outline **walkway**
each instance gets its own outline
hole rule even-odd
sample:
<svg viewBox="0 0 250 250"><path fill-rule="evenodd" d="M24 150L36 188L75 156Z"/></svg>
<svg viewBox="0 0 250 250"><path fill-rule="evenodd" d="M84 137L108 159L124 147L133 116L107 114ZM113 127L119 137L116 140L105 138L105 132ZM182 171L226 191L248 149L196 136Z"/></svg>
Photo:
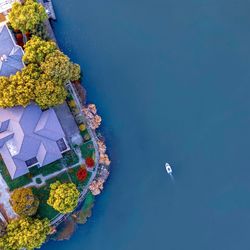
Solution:
<svg viewBox="0 0 250 250"><path fill-rule="evenodd" d="M2 204L5 210L6 214L8 217L9 218L15 218L17 216L15 212L13 210L11 205L9 201L10 200L10 196L9 189L5 181L2 176L1 174L0 176L0 191L1 189L0 198L0 204Z"/></svg>
<svg viewBox="0 0 250 250"><path fill-rule="evenodd" d="M93 143L95 151L95 166L90 179L86 186L81 193L80 196L79 200L78 205L79 206L85 198L86 195L89 189L89 186L95 178L99 167L99 150L98 145L97 143L98 139L95 132L89 127L89 123L84 114L82 111L82 106L73 87L71 83L68 83L67 86L68 89L72 95L80 111L80 115L82 116L84 120L87 125L87 129ZM63 215L61 214L52 220L51 223L53 226L57 226L69 216L72 214Z"/></svg>

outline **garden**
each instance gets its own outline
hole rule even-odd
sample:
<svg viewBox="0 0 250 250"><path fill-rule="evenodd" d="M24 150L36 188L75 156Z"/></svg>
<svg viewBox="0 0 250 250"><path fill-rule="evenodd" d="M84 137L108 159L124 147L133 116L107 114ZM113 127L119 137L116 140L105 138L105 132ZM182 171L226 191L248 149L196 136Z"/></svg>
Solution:
<svg viewBox="0 0 250 250"><path fill-rule="evenodd" d="M11 178L7 168L1 157L0 158L0 172L2 176L7 184L10 190L11 191L15 190L14 189L22 187L31 183L32 182L32 178L39 175L47 176L63 169L64 166L68 167L78 163L79 159L75 152L72 150L68 151L63 154L63 158L45 166L39 168L37 165L30 168L29 170L30 172L20 177L13 179Z"/></svg>

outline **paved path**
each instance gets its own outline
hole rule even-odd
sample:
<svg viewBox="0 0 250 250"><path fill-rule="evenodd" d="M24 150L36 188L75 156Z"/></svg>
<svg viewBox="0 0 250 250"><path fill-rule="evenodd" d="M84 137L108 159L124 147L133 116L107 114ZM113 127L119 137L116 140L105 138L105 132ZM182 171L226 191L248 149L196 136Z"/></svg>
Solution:
<svg viewBox="0 0 250 250"><path fill-rule="evenodd" d="M79 100L71 83L70 82L67 86L70 90L71 94L73 94L73 97L80 111L80 115L82 116L84 120L87 125L87 129L93 143L95 151L95 166L90 179L86 186L81 193L80 196L79 200L78 205L79 206L85 198L86 195L89 189L89 186L95 178L99 167L99 149L97 143L98 139L95 132L89 127L89 123L86 117L82 111L82 106ZM57 226L58 225L67 218L71 214L63 215L61 214L55 218L51 221L51 223L53 226Z"/></svg>
<svg viewBox="0 0 250 250"><path fill-rule="evenodd" d="M1 174L0 176L0 191L1 189L0 196L0 204L2 204L5 210L6 214L9 218L15 218L17 216L15 212L13 210L11 205L9 201L10 197L9 189L5 181L2 176Z"/></svg>

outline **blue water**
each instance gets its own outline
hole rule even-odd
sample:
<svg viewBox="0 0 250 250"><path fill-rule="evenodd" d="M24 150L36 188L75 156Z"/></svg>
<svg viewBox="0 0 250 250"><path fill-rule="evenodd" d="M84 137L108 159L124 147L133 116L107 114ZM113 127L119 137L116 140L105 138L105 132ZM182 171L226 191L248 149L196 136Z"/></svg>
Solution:
<svg viewBox="0 0 250 250"><path fill-rule="evenodd" d="M250 37L250 0L220 0L105 0L53 0L58 19L54 26L61 47L73 60L81 65L84 71L84 84L88 92L88 101L96 103L100 114L103 118L102 131L106 138L112 161L112 173L103 193L97 200L92 217L85 226L80 226L70 241L48 243L43 249L78 250L216 250L250 250ZM164 168L166 160L173 165L175 184L171 181Z"/></svg>

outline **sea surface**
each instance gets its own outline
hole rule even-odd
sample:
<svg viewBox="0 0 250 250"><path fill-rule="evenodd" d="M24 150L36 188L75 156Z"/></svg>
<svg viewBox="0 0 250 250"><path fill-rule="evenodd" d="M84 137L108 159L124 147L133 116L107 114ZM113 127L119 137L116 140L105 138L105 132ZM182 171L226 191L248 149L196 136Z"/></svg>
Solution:
<svg viewBox="0 0 250 250"><path fill-rule="evenodd" d="M54 24L55 32L62 50L83 67L84 83L88 93L88 102L97 104L98 112L103 119L101 130L105 137L112 163L112 172L102 195L97 198L92 217L85 225L80 226L70 241L48 243L42 249L51 250L57 249L64 250L250 250L250 0L244 0L118 0L53 0L58 20ZM173 167L175 182L171 181L163 166L168 161Z"/></svg>

